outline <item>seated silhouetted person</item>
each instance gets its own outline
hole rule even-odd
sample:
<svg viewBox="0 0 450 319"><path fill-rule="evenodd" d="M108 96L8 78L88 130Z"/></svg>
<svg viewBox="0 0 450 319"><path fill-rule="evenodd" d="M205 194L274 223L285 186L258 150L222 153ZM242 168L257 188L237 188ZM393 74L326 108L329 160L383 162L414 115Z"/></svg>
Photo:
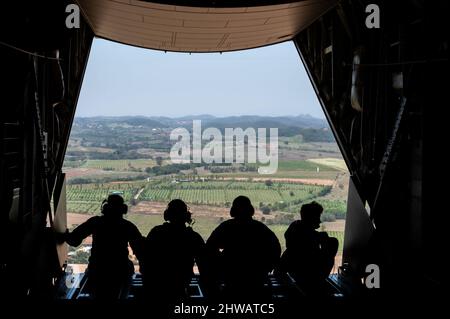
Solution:
<svg viewBox="0 0 450 319"><path fill-rule="evenodd" d="M256 299L267 295L264 286L268 273L272 271L280 257L281 249L279 242L276 236L265 224L253 219L254 209L248 197L238 196L233 202L230 212L232 219L222 222L212 233L207 241L207 248L213 270L213 279L218 282L223 281L225 287L223 292L226 298L249 299Z"/></svg>
<svg viewBox="0 0 450 319"><path fill-rule="evenodd" d="M129 257L128 244L138 256L139 248L143 238L136 226L122 217L127 211L127 206L121 196L116 194L112 194L103 202L101 212L103 216L96 216L92 217L85 222L74 229L71 233L67 232L64 237L66 242L72 246L78 246L87 236L92 235L92 248L87 271L88 277L88 286L95 299L118 299L120 291L129 281L134 272L134 267Z"/></svg>
<svg viewBox="0 0 450 319"><path fill-rule="evenodd" d="M323 211L323 207L315 201L302 205L300 212L301 220L293 221L285 233L286 245L286 250L283 254L281 261L281 269L289 273L304 290L311 293L320 291L334 264L334 260L338 247L338 242L336 238L331 237L325 232L319 232L315 230L319 228L321 222L320 217Z"/></svg>
<svg viewBox="0 0 450 319"><path fill-rule="evenodd" d="M188 209L187 205L180 199L174 199L168 204L167 208L164 212L164 218L165 222L161 225L155 226L149 233L145 241L143 253L144 255L142 262L140 260L140 270L143 276L144 288L146 296L150 300L159 300L165 302L173 302L187 297L186 291L193 275L193 271L194 263L196 263L201 273L203 250L204 252L204 241L202 237L190 227L192 223L191 213Z"/></svg>

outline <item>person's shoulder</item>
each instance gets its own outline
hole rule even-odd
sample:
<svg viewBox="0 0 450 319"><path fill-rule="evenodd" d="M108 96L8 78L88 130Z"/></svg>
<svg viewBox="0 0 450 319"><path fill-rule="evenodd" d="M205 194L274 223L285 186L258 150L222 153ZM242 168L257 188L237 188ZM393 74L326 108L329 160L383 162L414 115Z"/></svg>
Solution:
<svg viewBox="0 0 450 319"><path fill-rule="evenodd" d="M168 229L170 226L170 224L166 222L165 223L154 226L153 229L157 231L165 229Z"/></svg>
<svg viewBox="0 0 450 319"><path fill-rule="evenodd" d="M234 218L228 218L230 219L226 219L219 224L220 225L225 225L232 224L236 223L236 219Z"/></svg>
<svg viewBox="0 0 450 319"><path fill-rule="evenodd" d="M236 224L234 219L229 219L220 223L212 232L209 238L219 236L223 236L223 234L225 234L231 231L232 231Z"/></svg>
<svg viewBox="0 0 450 319"><path fill-rule="evenodd" d="M94 231L94 230L102 227L104 218L101 218L104 216L92 216L76 228L88 230L90 231Z"/></svg>
<svg viewBox="0 0 450 319"><path fill-rule="evenodd" d="M302 224L301 220L296 220L292 222L289 226L289 228L293 229L302 228Z"/></svg>
<svg viewBox="0 0 450 319"><path fill-rule="evenodd" d="M219 224L216 228L217 229L221 229L225 228L232 227L236 224L236 220L234 219L228 219L224 221Z"/></svg>
<svg viewBox="0 0 450 319"><path fill-rule="evenodd" d="M137 228L137 226L135 224L128 220L124 218L123 218L119 221L122 221L120 222L130 228Z"/></svg>
<svg viewBox="0 0 450 319"><path fill-rule="evenodd" d="M137 226L132 222L124 218L123 217L122 222L125 226L128 231L132 233L139 233L140 235L140 232Z"/></svg>
<svg viewBox="0 0 450 319"><path fill-rule="evenodd" d="M187 226L185 229L186 232L194 236L195 234L199 234L190 226Z"/></svg>
<svg viewBox="0 0 450 319"><path fill-rule="evenodd" d="M97 223L102 221L103 220L103 216L102 216L96 215L98 216L93 216L89 218L86 222L87 223Z"/></svg>
<svg viewBox="0 0 450 319"><path fill-rule="evenodd" d="M149 235L154 234L159 234L159 233L168 231L169 226L168 223L164 223L164 224L154 226L151 230L150 229Z"/></svg>
<svg viewBox="0 0 450 319"><path fill-rule="evenodd" d="M252 218L250 221L250 224L254 226L255 227L265 228L268 226L266 225L262 222Z"/></svg>
<svg viewBox="0 0 450 319"><path fill-rule="evenodd" d="M255 219L253 219L252 218L251 223L254 227L258 227L262 229L267 229L271 230L270 229L267 225L262 222Z"/></svg>
<svg viewBox="0 0 450 319"><path fill-rule="evenodd" d="M195 240L204 242L203 238L199 233L192 229L192 227L187 227L187 232L191 237L192 238Z"/></svg>
<svg viewBox="0 0 450 319"><path fill-rule="evenodd" d="M259 233L262 235L263 234L273 233L273 232L267 225L260 221L253 219L249 222L249 231Z"/></svg>

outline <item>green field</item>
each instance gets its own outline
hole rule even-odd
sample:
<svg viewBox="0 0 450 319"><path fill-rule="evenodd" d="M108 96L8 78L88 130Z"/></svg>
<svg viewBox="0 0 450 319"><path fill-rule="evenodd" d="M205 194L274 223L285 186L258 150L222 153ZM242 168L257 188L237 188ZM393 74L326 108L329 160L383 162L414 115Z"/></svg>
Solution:
<svg viewBox="0 0 450 319"><path fill-rule="evenodd" d="M143 185L142 183L108 183L104 184L76 184L67 186L67 202L78 201L94 201L99 202L106 198L109 194L114 193L119 193L123 197L125 201L130 201L131 199Z"/></svg>
<svg viewBox="0 0 450 319"><path fill-rule="evenodd" d="M90 214L92 215L100 213L100 210L101 202L85 201L68 201L67 204L67 210L68 212L85 214Z"/></svg>
<svg viewBox="0 0 450 319"><path fill-rule="evenodd" d="M86 209L91 202L99 203L110 194L116 192L121 194L126 202L130 203L136 196L138 201L146 201L167 202L178 197L189 204L220 206L229 206L235 197L242 195L249 197L255 206L268 205L274 208L285 209L290 205L297 211L297 206L302 203L327 194L329 187L312 185L275 182L267 186L265 182L225 181L206 181L192 180L182 181L157 180L149 182L88 184L76 184L67 186L68 211L93 213L98 211L91 208Z"/></svg>
<svg viewBox="0 0 450 319"><path fill-rule="evenodd" d="M86 168L90 168L107 170L111 170L126 171L132 169L139 169L143 170L147 167L152 167L156 165L156 162L150 159L135 159L131 160L86 160L81 167Z"/></svg>
<svg viewBox="0 0 450 319"><path fill-rule="evenodd" d="M221 206L231 203L236 196L243 195L249 197L254 204L258 205L259 203L272 204L283 202L305 201L319 196L325 192L326 188L322 186L307 185L299 184L275 183L271 186L267 186L264 182L213 181L190 181L175 183L171 182L149 183L138 199L140 200L155 201L168 201L172 199L178 198L182 199L188 203L197 204L203 204Z"/></svg>
<svg viewBox="0 0 450 319"><path fill-rule="evenodd" d="M336 169L332 167L325 165L321 163L316 163L308 161L280 161L278 164L278 170L282 172L283 171L317 171L317 168L319 168L319 171L336 171Z"/></svg>
<svg viewBox="0 0 450 319"><path fill-rule="evenodd" d="M146 183L140 182L124 182L126 183L82 184L67 185L67 209L69 212L95 214L100 212L100 205L103 200L108 197L109 194L118 193L123 196L125 201L129 202Z"/></svg>
<svg viewBox="0 0 450 319"><path fill-rule="evenodd" d="M308 159L308 161L314 163L314 165L318 165L325 166L337 169L338 170L346 172L348 171L348 169L344 160L343 159L331 158L316 158L314 159Z"/></svg>
<svg viewBox="0 0 450 319"><path fill-rule="evenodd" d="M280 160L278 163L278 171L270 177L304 178L325 179L334 179L339 171L346 167L342 160L338 160L330 158L323 159L303 160ZM64 163L64 168L84 168L97 169L106 171L125 172L145 172L146 167L153 167L157 165L155 160L147 159L135 159L125 160L127 159L113 160L88 159L81 161L66 160ZM262 177L255 171L246 172L244 171L231 172L208 175L230 176L253 177ZM266 165L252 164L246 164L247 167L257 167ZM170 160L165 160L161 163L164 166L171 164Z"/></svg>
<svg viewBox="0 0 450 319"><path fill-rule="evenodd" d="M229 206L235 197L242 195L249 197L255 206L268 205L273 208L293 212L297 212L301 204L327 194L329 187L312 185L275 182L270 186L263 182L227 181L204 181L194 180L179 182L164 180L148 182L140 182L92 184L76 184L67 186L68 212L95 213L98 209L87 208L91 202L99 203L110 194L116 192L121 194L126 202L130 203L140 191L137 201L146 201L167 202L178 197L190 204L221 206ZM336 211L345 209L345 203L330 202L324 207Z"/></svg>
<svg viewBox="0 0 450 319"><path fill-rule="evenodd" d="M318 179L335 179L337 175L340 171L337 167L331 166L326 165L321 163L315 163L308 160L279 160L278 165L277 172L269 177L278 178L295 178ZM263 176L256 172L241 172L220 174L220 175L233 177L253 177L257 178ZM259 165L255 164L247 164L247 166L252 167L256 166L259 167Z"/></svg>

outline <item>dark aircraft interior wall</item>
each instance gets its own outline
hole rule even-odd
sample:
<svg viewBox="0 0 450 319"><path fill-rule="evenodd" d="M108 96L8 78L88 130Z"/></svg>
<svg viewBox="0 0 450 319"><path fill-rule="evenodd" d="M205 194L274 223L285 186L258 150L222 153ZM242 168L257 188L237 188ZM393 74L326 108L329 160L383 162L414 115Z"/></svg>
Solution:
<svg viewBox="0 0 450 319"><path fill-rule="evenodd" d="M28 295L43 296L51 293L55 278L59 278L61 270L58 266L55 242L49 227L53 217L50 209L52 194L59 194L55 186L61 177L61 169L79 92L94 33L82 19L80 29L70 29L64 28L66 1L29 1L6 5L2 4L0 15L1 44L0 49L1 105L0 138L0 185L1 221L0 225L1 263L1 282L0 295L11 297Z"/></svg>
<svg viewBox="0 0 450 319"><path fill-rule="evenodd" d="M424 133L426 117L439 105L443 105L448 78L444 70L448 65L448 38L444 30L448 30L445 14L448 10L448 1L341 1L338 5L320 18L295 38L295 43L308 72L351 174L352 185L358 194L349 194L344 251L344 263L348 263L348 271L358 278L364 277L367 264L378 264L381 270L381 286L406 291L413 285L417 292L419 286L433 287L442 284L444 244L438 237L442 233L437 222L443 216L425 198L425 192L432 195L437 189L424 175L426 170L432 171L433 163L423 161L426 155L433 156L430 147L425 155L426 144L439 136ZM365 25L368 14L364 9L371 3L378 4L380 11L380 28L369 28Z"/></svg>

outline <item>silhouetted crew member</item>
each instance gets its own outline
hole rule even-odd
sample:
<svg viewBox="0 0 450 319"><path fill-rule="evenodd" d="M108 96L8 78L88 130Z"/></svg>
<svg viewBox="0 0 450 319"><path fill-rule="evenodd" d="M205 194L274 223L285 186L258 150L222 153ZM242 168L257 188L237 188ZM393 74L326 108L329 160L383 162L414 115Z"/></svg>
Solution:
<svg viewBox="0 0 450 319"><path fill-rule="evenodd" d="M280 244L275 234L264 224L253 219L254 209L249 198L244 196L238 196L233 202L230 212L232 219L222 222L212 233L207 241L207 249L212 261L211 265L215 271L216 278L223 281L225 285L225 294L227 297L244 298L253 298L258 299L258 296L264 295L264 284L267 278L268 273L272 271L280 257L281 249Z"/></svg>
<svg viewBox="0 0 450 319"><path fill-rule="evenodd" d="M121 196L116 194L112 194L103 202L101 211L104 216L96 216L92 217L82 224L77 227L70 233L65 233L65 241L72 246L77 246L81 244L82 240L91 235L93 236L91 254L89 259L88 272L88 284L95 298L100 299L115 299L119 297L120 289L126 285L134 272L134 266L129 258L128 243L138 257L139 255L139 247L142 243L143 237L135 225L122 217L127 213L128 208Z"/></svg>
<svg viewBox="0 0 450 319"><path fill-rule="evenodd" d="M281 268L291 274L300 286L310 291L318 291L331 271L334 264L334 260L338 247L338 240L333 237L329 237L326 232L319 232L315 230L320 227L321 222L320 217L323 211L323 207L315 201L302 205L300 212L301 220L293 221L285 233L286 245L286 250L282 257L281 264Z"/></svg>
<svg viewBox="0 0 450 319"><path fill-rule="evenodd" d="M143 275L144 286L146 294L151 300L174 301L186 297L186 291L193 275L193 267L195 262L202 271L202 259L204 252L204 239L188 225L192 224L192 215L187 206L181 199L174 199L168 204L167 208L164 212L164 218L165 222L161 225L155 226L149 233L145 241L144 250L144 257L142 263L140 263L140 270Z"/></svg>

